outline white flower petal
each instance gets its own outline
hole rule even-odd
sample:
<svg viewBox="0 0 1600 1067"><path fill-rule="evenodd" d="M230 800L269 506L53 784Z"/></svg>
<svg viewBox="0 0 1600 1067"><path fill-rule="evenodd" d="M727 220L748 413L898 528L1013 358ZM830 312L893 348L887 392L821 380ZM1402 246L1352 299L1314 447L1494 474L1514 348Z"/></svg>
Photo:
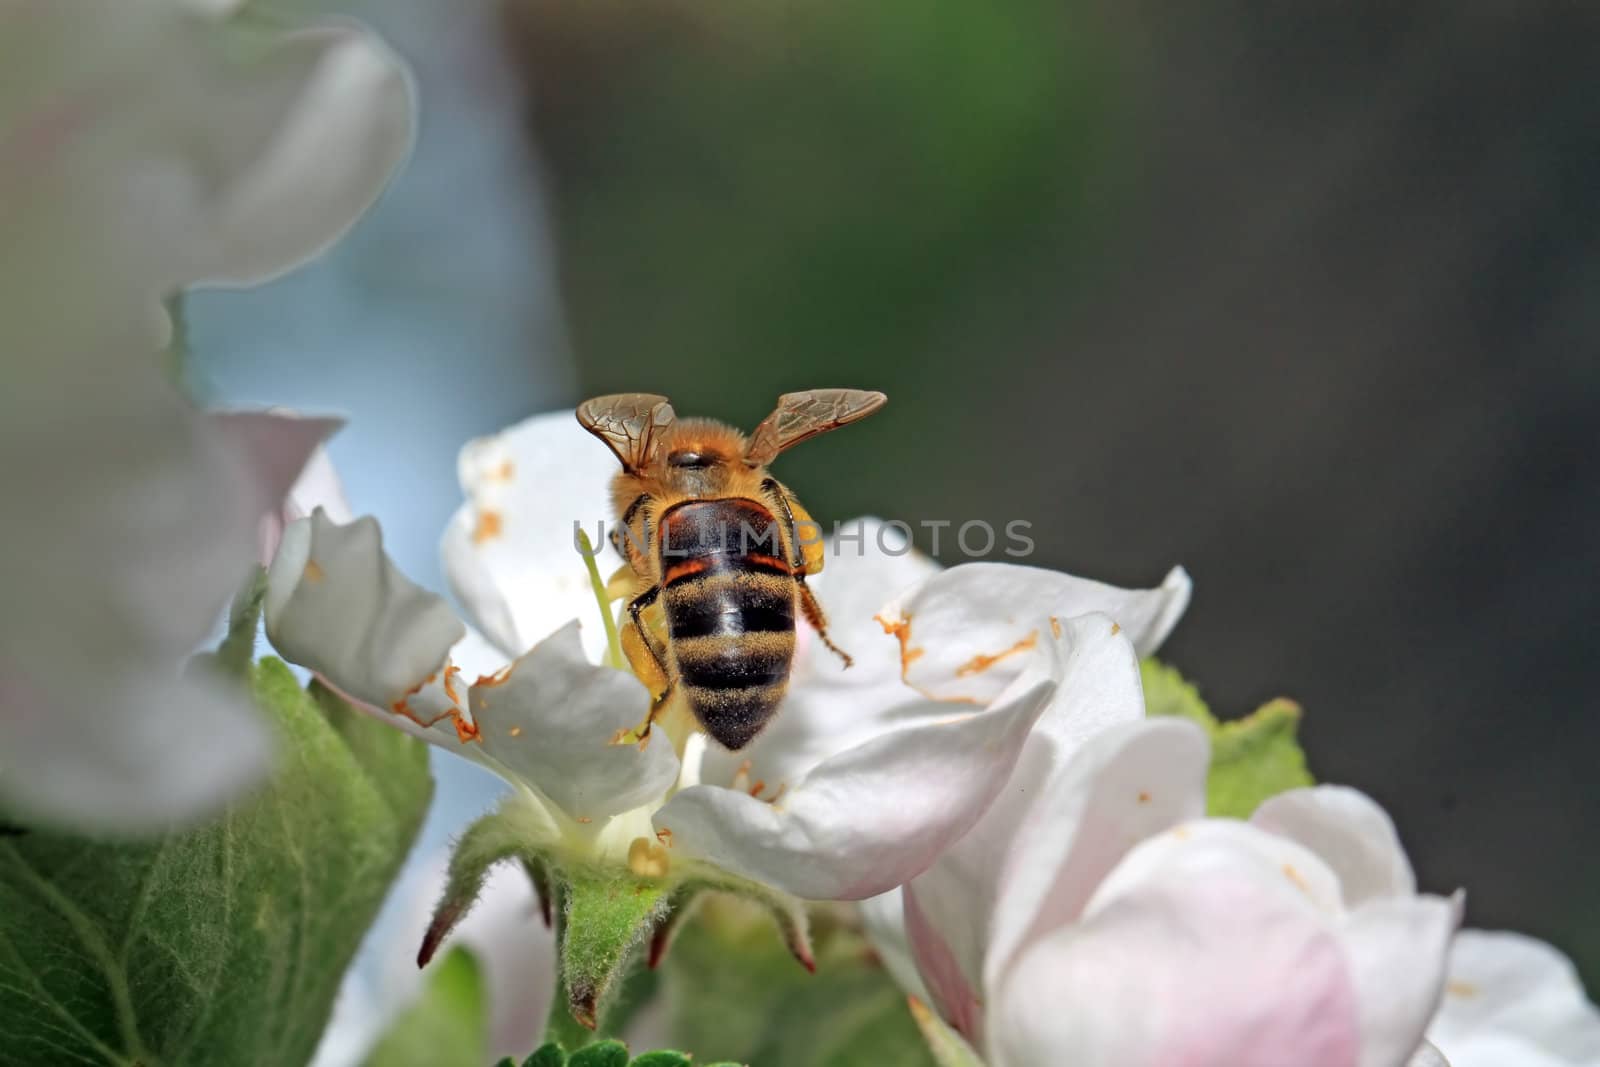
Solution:
<svg viewBox="0 0 1600 1067"><path fill-rule="evenodd" d="M931 995L922 980L913 957L905 922L903 889L897 888L886 893L860 901L859 907L865 933L886 969L905 993L927 1003L931 1001Z"/></svg>
<svg viewBox="0 0 1600 1067"><path fill-rule="evenodd" d="M71 291L80 317L90 292L142 326L122 336L135 353L160 344L151 330L158 301L192 283L238 284L263 280L305 261L340 235L376 197L409 146L411 101L404 69L375 38L349 26L263 40L259 30L194 16L172 0L110 0L71 4L26 0L0 8L0 66L9 72L8 106L0 103L0 203L27 204L0 255L0 281L20 281L42 315L60 317L60 292ZM34 276L7 270L9 253Z"/></svg>
<svg viewBox="0 0 1600 1067"><path fill-rule="evenodd" d="M0 5L0 65L8 79L0 103L0 344L8 359L6 388L0 391L0 455L18 458L0 468L0 494L31 505L0 512L1 578L9 600L0 667L0 788L10 809L88 829L138 829L199 815L255 781L266 765L267 736L243 692L179 673L178 665L213 628L224 603L246 578L262 516L276 507L326 426L247 416L238 439L199 417L161 375L159 350L170 328L159 301L249 253L253 273L284 268L332 238L362 206L347 199L337 212L327 212L328 175L375 163L361 145L369 131L345 124L341 159L301 159L302 184L276 202L286 217L243 217L267 181L278 182L306 123L352 107L326 98L327 75L351 71L353 32L288 44L278 55L304 57L293 63L240 64L239 37L167 0L72 3L19 0ZM290 84L296 71L313 77L308 84Z"/></svg>
<svg viewBox="0 0 1600 1067"><path fill-rule="evenodd" d="M585 647L593 660L604 650L604 634L584 561L575 546L575 523L594 538L601 522L610 530L613 519L608 487L618 468L608 449L582 429L570 411L535 416L502 433L469 442L459 456L459 476L466 501L452 519L441 544L444 565L451 587L476 627L512 658L575 618L585 621ZM621 562L603 542L596 545L603 579Z"/></svg>
<svg viewBox="0 0 1600 1067"><path fill-rule="evenodd" d="M1369 899L1384 896L1410 896L1416 893L1415 878L1390 817L1375 802L1354 788L1326 785L1287 791L1265 801L1253 815L1250 822L1266 830L1302 843L1329 864L1340 878L1343 898L1350 908Z"/></svg>
<svg viewBox="0 0 1600 1067"><path fill-rule="evenodd" d="M30 505L0 510L0 580L7 592L7 621L0 624L0 786L8 805L39 822L59 821L75 827L132 830L210 813L231 793L250 787L267 767L268 741L243 688L182 674L179 666L214 629L217 617L248 576L258 523L327 425L262 423L253 450L237 449L154 373L117 349L20 349L7 390L0 391L0 454L18 459L0 466L0 495ZM0 348L10 321L0 294Z"/></svg>
<svg viewBox="0 0 1600 1067"><path fill-rule="evenodd" d="M195 274L200 282L229 285L251 284L271 278L315 256L339 238L372 205L410 149L413 110L406 68L372 35L352 27L331 27L285 36L269 54L239 73L249 79L250 97L231 101L235 123L272 119L273 128L251 131L252 151L201 217L208 239Z"/></svg>
<svg viewBox="0 0 1600 1067"><path fill-rule="evenodd" d="M1425 1042L1407 1062L1407 1067L1452 1067L1437 1047L1429 1043ZM1535 1067L1535 1065L1526 1064L1522 1067ZM1498 1064L1503 1061L1494 1061Z"/></svg>
<svg viewBox="0 0 1600 1067"><path fill-rule="evenodd" d="M642 745L613 743L618 733L638 726L647 716L651 703L648 691L631 673L592 664L586 657L575 620L538 644L500 676L481 680L470 689L470 707L486 755L538 789L575 819L584 820L614 815L664 796L678 777L679 763L666 736L653 735Z"/></svg>
<svg viewBox="0 0 1600 1067"><path fill-rule="evenodd" d="M8 813L24 820L115 833L157 830L211 813L264 777L272 746L269 732L243 691L200 673L179 677L174 664L165 677L157 664L139 664L122 671L91 664L49 677L0 663L0 796Z"/></svg>
<svg viewBox="0 0 1600 1067"><path fill-rule="evenodd" d="M344 420L336 417L303 417L287 411L210 412L208 417L226 444L234 450L262 492L262 510L275 509L313 479L320 481L331 477L337 487L337 477L320 446L343 426Z"/></svg>
<svg viewBox="0 0 1600 1067"><path fill-rule="evenodd" d="M774 803L716 786L696 786L676 794L655 816L653 822L676 849L736 874L809 899L860 899L879 894L914 877L972 826L1005 783L1031 727L1055 690L1055 681L1037 672L1023 677L990 708L884 734L825 761Z"/></svg>
<svg viewBox="0 0 1600 1067"><path fill-rule="evenodd" d="M1600 1010L1588 1000L1574 965L1560 951L1545 943L1518 933L1467 929L1457 935L1451 949L1446 994L1427 1035L1447 1054L1453 1067L1499 1067L1514 1064L1520 1067L1590 1067L1600 1063Z"/></svg>
<svg viewBox="0 0 1600 1067"><path fill-rule="evenodd" d="M269 565L288 522L307 516L318 506L324 506L335 523L347 523L353 518L344 497L342 485L322 443L343 425L343 419L303 417L284 409L261 412L210 412L208 417L221 438L240 455L244 467L255 472L269 489L262 511L259 536L259 562ZM296 458L301 465L291 466Z"/></svg>
<svg viewBox="0 0 1600 1067"><path fill-rule="evenodd" d="M1140 884L1082 923L1060 927L1025 950L992 998L989 1046L991 1067L1027 1067L1067 1061L1078 1067L1353 1067L1357 1043L1357 1007L1337 937L1306 908L1251 873L1219 865L1176 878L1157 878Z"/></svg>
<svg viewBox="0 0 1600 1067"><path fill-rule="evenodd" d="M830 638L853 657L855 664L848 669L819 642L808 642L797 656L795 679L807 684L826 680L856 686L859 675L898 679L901 666L894 641L887 639L877 615L896 598L941 571L937 562L916 550L901 530L874 517L862 517L839 524L845 538L831 537L827 540L823 572L806 579L826 613Z"/></svg>
<svg viewBox="0 0 1600 1067"><path fill-rule="evenodd" d="M1192 584L1183 568L1175 568L1159 589L1126 590L1049 570L998 563L967 563L937 574L883 613L883 624L900 638L906 680L933 699L987 702L1026 666L1039 644L1047 619L1063 620L1091 613L1106 614L1126 633L1141 656L1152 653L1179 619L1189 600Z"/></svg>
<svg viewBox="0 0 1600 1067"><path fill-rule="evenodd" d="M345 524L354 520L355 516L348 501L343 484L325 448L319 446L312 454L300 476L292 486L285 501L284 513L291 520L307 517L320 507L336 523Z"/></svg>
<svg viewBox="0 0 1600 1067"><path fill-rule="evenodd" d="M1207 820L1183 825L1134 849L1099 887L1084 914L1086 922L1157 884L1180 889L1224 877L1243 878L1314 916L1341 944L1359 1021L1359 1067L1388 1067L1401 1062L1418 1047L1442 986L1446 946L1459 916L1456 903L1437 897L1375 897L1346 913L1338 875L1322 858L1297 842L1244 823L1227 820Z"/></svg>
<svg viewBox="0 0 1600 1067"><path fill-rule="evenodd" d="M898 644L874 618L897 595L939 570L936 562L914 551L901 551L905 544L898 530L866 517L842 525L853 536L845 544L829 541L823 574L808 580L826 615L830 638L854 659L849 669L803 623L798 626L797 650L788 693L774 721L753 742L736 753L718 748L707 752L701 780L726 785L747 761L750 779L772 783L797 781L828 756L910 723L912 716L934 713L944 718L951 710L932 705L901 681Z"/></svg>
<svg viewBox="0 0 1600 1067"><path fill-rule="evenodd" d="M919 921L912 925L912 945L925 969L936 966L947 981L929 980L936 1003L957 1028L976 1040L981 1022L976 1011L962 1011L1012 959L1028 938L1075 917L1102 877L1144 836L1203 812L1207 749L1203 734L1194 725L1173 719L1144 721L1138 666L1133 646L1104 616L1093 615L1060 623L1061 683L1051 704L1035 726L1010 781L978 825L907 889L915 897Z"/></svg>
<svg viewBox="0 0 1600 1067"><path fill-rule="evenodd" d="M1320 857L1296 842L1265 832L1247 823L1224 819L1202 819L1179 825L1136 846L1102 881L1083 910L1085 918L1114 904L1118 899L1151 884L1180 886L1187 880L1199 881L1221 871L1232 877L1248 877L1334 923L1344 912L1337 875Z"/></svg>
<svg viewBox="0 0 1600 1067"><path fill-rule="evenodd" d="M340 527L320 511L289 526L269 571L265 610L267 636L284 657L323 676L340 690L369 705L395 711L437 731L429 740L445 741L448 727L463 727L464 686L457 688L448 659L450 648L465 636L467 630L441 598L409 582L383 553L380 528L370 516ZM449 733L465 738L458 728Z"/></svg>
<svg viewBox="0 0 1600 1067"><path fill-rule="evenodd" d="M1432 896L1373 898L1350 913L1341 933L1357 995L1361 1021L1362 1049L1358 1067L1389 1067L1402 1062L1420 1045L1429 1021L1438 1006L1445 979L1449 944L1460 919L1460 902Z"/></svg>
<svg viewBox="0 0 1600 1067"><path fill-rule="evenodd" d="M1037 796L1017 825L1022 832L997 873L994 924L986 961L986 980L992 982L1026 942L1078 917L1105 876L1145 837L1203 814L1208 751L1204 735L1193 723L1163 719L1138 722L1111 728L1089 741L1067 766L1037 779Z"/></svg>

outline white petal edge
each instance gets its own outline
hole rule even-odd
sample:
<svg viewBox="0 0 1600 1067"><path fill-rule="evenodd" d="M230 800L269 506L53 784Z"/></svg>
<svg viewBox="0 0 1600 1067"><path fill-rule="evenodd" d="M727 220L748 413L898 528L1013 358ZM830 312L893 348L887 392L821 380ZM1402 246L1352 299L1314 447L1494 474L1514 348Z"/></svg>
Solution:
<svg viewBox="0 0 1600 1067"><path fill-rule="evenodd" d="M1461 919L1461 898L1419 897L1372 898L1349 914L1342 932L1360 1010L1362 1045L1359 1067L1389 1067L1402 1062L1420 1046L1429 1023L1439 1004L1446 978L1450 942Z"/></svg>
<svg viewBox="0 0 1600 1067"><path fill-rule="evenodd" d="M1045 569L998 563L979 562L960 565L935 575L883 612L883 624L901 639L906 681L930 697L941 700L987 702L1025 668L1039 644L1048 619L1063 620L1092 613L1106 614L1129 638L1141 656L1152 653L1176 623L1190 600L1191 582L1183 568L1173 568L1161 586L1150 590L1127 590Z"/></svg>
<svg viewBox="0 0 1600 1067"><path fill-rule="evenodd" d="M1338 874L1346 907L1354 907L1369 899L1387 896L1412 896L1416 890L1415 878L1391 817L1374 801L1354 788L1324 785L1287 791L1264 801L1249 821L1263 829L1300 842L1327 862Z"/></svg>
<svg viewBox="0 0 1600 1067"><path fill-rule="evenodd" d="M338 526L321 510L288 526L269 571L265 604L266 630L271 642L285 658L328 678L339 690L378 708L392 708L416 693L427 679L444 671L451 647L466 636L466 629L441 598L420 588L403 575L383 553L381 529L371 516Z"/></svg>
<svg viewBox="0 0 1600 1067"><path fill-rule="evenodd" d="M732 789L702 785L677 793L652 820L676 851L738 875L808 899L856 900L882 893L919 875L941 852L971 828L1004 785L1033 724L1056 689L1054 679L1031 671L988 709L886 733L826 760L773 804Z"/></svg>
<svg viewBox="0 0 1600 1067"><path fill-rule="evenodd" d="M267 86L263 93L294 88L277 126L209 209L206 255L195 272L204 285L254 285L283 273L316 256L343 235L374 202L411 149L413 108L410 78L403 64L378 38L360 28L342 26L315 29L285 36L257 68L240 71L238 77Z"/></svg>
<svg viewBox="0 0 1600 1067"><path fill-rule="evenodd" d="M1444 1056L1437 1047L1425 1041L1407 1063L1407 1067L1453 1067Z"/></svg>
<svg viewBox="0 0 1600 1067"><path fill-rule="evenodd" d="M1588 999L1574 964L1554 946L1512 931L1460 930L1452 944L1446 992L1428 1035L1451 1059L1453 1067L1493 1067L1497 1064L1527 1062L1541 1067L1585 1067L1600 1063L1600 1010Z"/></svg>
<svg viewBox="0 0 1600 1067"><path fill-rule="evenodd" d="M575 545L575 523L594 538L602 521L609 530L612 518L608 486L617 469L609 450L583 430L570 410L532 417L500 433L469 442L461 451L457 469L465 500L452 518L440 546L448 583L473 623L509 657L517 656L575 617L585 622L585 649L596 660L604 649L604 635L584 561ZM602 540L597 561L604 579L622 562Z"/></svg>
<svg viewBox="0 0 1600 1067"><path fill-rule="evenodd" d="M921 978L912 954L905 922L903 890L898 888L864 900L858 904L865 933L885 968L904 992L926 1003L930 1002L930 993Z"/></svg>
<svg viewBox="0 0 1600 1067"><path fill-rule="evenodd" d="M647 716L651 702L649 692L631 673L592 664L586 657L575 620L538 644L499 676L478 681L469 691L470 708L486 755L518 778L534 786L575 820L584 821L615 815L663 797L678 778L679 762L667 737L653 734L641 745L612 743L619 732L637 727Z"/></svg>
<svg viewBox="0 0 1600 1067"><path fill-rule="evenodd" d="M977 826L906 889L915 899L911 942L937 1004L964 1033L976 1040L982 1025L977 1013L957 1006L977 1004L994 973L1006 967L1028 938L1075 917L1103 876L1144 836L1203 812L1208 747L1202 730L1178 719L1144 720L1137 658L1131 643L1104 616L1092 615L1059 624L1060 684L1050 706L1033 730L1009 782Z"/></svg>

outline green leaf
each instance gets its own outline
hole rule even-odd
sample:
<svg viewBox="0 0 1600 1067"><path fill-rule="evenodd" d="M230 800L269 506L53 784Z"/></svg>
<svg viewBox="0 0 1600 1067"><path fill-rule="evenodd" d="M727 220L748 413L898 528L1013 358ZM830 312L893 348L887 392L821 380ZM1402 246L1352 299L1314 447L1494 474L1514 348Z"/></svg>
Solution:
<svg viewBox="0 0 1600 1067"><path fill-rule="evenodd" d="M1147 714L1151 716L1167 715L1188 718L1201 724L1210 735L1219 725L1194 685L1183 678L1177 670L1153 658L1147 658L1141 662L1141 677Z"/></svg>
<svg viewBox="0 0 1600 1067"><path fill-rule="evenodd" d="M1285 791L1314 784L1296 735L1302 712L1296 703L1280 697L1242 719L1223 723L1213 736L1213 764L1208 780L1208 809L1213 815L1246 818L1266 799Z"/></svg>
<svg viewBox="0 0 1600 1067"><path fill-rule="evenodd" d="M449 953L432 973L421 1000L403 1013L366 1058L365 1067L480 1067L488 1057L487 1040L488 1012L481 972L475 959L466 948L458 948Z"/></svg>
<svg viewBox="0 0 1600 1067"><path fill-rule="evenodd" d="M592 1044L575 1052L568 1058L568 1067L627 1067L629 1060L627 1047L619 1041L610 1040Z"/></svg>
<svg viewBox="0 0 1600 1067"><path fill-rule="evenodd" d="M933 1061L907 1007L907 998L875 959L864 937L828 908L813 912L816 974L799 967L780 939L774 937L770 915L757 903L718 894L709 896L682 930L664 965L667 973L664 987L673 1043L705 1059L773 1067L931 1067Z"/></svg>
<svg viewBox="0 0 1600 1067"><path fill-rule="evenodd" d="M1216 720L1194 686L1174 669L1149 658L1141 666L1147 712L1151 715L1175 715L1196 721L1205 728L1212 745L1212 758L1207 785L1207 809L1212 816L1247 818L1265 799L1287 790L1314 784L1296 735L1302 712L1298 705L1286 699L1275 699L1243 718L1226 721Z"/></svg>
<svg viewBox="0 0 1600 1067"><path fill-rule="evenodd" d="M321 1035L341 978L415 837L432 791L425 746L382 722L306 693L283 663L269 658L251 671L256 698L278 727L278 772L268 788L201 829L145 841L99 841L39 832L0 838L0 1026L7 1063L111 1064L120 1067L186 1067L191 1064L274 1067L307 1062Z"/></svg>

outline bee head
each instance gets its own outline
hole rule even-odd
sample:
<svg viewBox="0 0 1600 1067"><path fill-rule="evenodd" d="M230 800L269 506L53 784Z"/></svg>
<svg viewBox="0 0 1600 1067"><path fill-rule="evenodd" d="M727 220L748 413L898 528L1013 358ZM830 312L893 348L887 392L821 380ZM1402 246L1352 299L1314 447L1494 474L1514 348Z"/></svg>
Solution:
<svg viewBox="0 0 1600 1067"><path fill-rule="evenodd" d="M721 423L703 419L685 419L676 423L661 443L655 475L671 492L695 496L715 495L728 489L731 479L742 464L745 437L736 430Z"/></svg>

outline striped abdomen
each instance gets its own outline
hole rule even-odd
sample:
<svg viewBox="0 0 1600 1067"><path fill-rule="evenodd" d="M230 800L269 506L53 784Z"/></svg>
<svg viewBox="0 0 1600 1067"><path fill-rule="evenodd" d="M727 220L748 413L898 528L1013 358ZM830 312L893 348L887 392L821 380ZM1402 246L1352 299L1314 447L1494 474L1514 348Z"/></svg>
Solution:
<svg viewBox="0 0 1600 1067"><path fill-rule="evenodd" d="M786 561L777 519L755 500L736 498L681 503L669 509L660 519L658 548L671 663L680 688L697 719L713 739L730 749L740 749L756 735L776 711L786 688L794 650L796 581Z"/></svg>

